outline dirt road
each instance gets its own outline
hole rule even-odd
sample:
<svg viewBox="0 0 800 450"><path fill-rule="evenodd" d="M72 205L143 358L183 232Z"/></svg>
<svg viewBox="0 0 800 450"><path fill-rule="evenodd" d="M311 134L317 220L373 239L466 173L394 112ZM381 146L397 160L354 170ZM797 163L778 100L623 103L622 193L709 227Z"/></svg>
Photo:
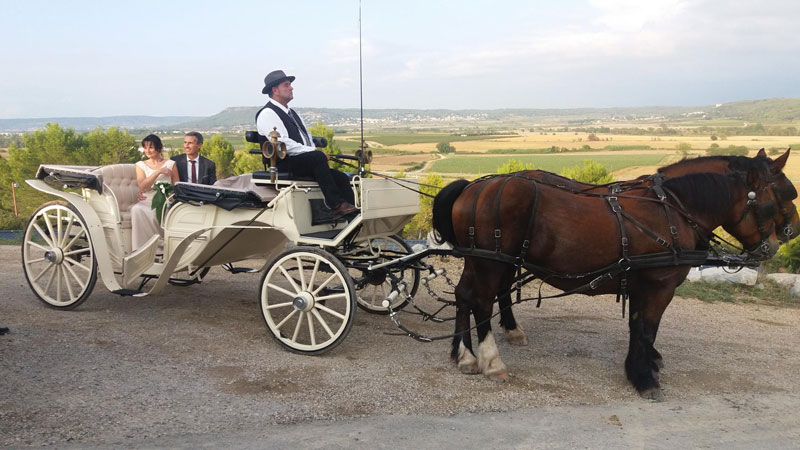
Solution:
<svg viewBox="0 0 800 450"><path fill-rule="evenodd" d="M357 312L353 330L343 344L325 357L306 357L285 352L272 339L263 325L256 295L260 277L252 274L231 275L215 267L203 284L185 288L169 287L159 296L134 299L109 294L99 282L92 296L77 310L64 312L47 308L34 297L22 276L18 247L0 246L0 325L11 326L11 333L0 337L0 446L116 447L359 448L450 448L493 444L494 448L639 447L791 447L800 445L800 385L799 310L752 304L709 304L678 297L667 310L657 344L667 364L661 375L667 400L657 404L640 399L626 381L622 367L627 347L627 324L612 296L572 298L518 306L517 315L532 344L526 348L510 347L498 333L500 352L513 375L511 382L500 386L479 376L460 375L448 358L449 342L420 343L405 337L384 334L396 330L386 317ZM404 322L430 335L450 333L450 324L420 323L415 316L404 315Z"/></svg>

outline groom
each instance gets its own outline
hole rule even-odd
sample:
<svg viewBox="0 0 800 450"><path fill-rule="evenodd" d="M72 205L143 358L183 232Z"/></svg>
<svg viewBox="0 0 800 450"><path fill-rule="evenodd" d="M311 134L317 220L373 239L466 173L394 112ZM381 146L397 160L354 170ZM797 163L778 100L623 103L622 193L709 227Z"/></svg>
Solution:
<svg viewBox="0 0 800 450"><path fill-rule="evenodd" d="M215 163L209 159L199 155L199 152L203 144L203 136L199 132L191 131L185 135L184 142L184 154L171 157L175 162L179 173L179 178L181 182L189 182L209 185L213 185L217 181Z"/></svg>

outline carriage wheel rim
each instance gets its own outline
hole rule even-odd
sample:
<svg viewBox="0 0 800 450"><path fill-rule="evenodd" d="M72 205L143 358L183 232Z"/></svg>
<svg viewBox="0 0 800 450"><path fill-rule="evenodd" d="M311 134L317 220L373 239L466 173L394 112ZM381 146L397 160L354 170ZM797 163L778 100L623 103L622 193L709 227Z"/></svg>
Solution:
<svg viewBox="0 0 800 450"><path fill-rule="evenodd" d="M36 295L49 304L59 307L69 306L82 299L93 286L92 280L95 269L95 261L92 243L84 220L72 210L62 205L52 205L37 211L25 230L23 242L23 267L30 285Z"/></svg>
<svg viewBox="0 0 800 450"><path fill-rule="evenodd" d="M353 311L350 299L352 294L346 279L348 275L329 263L328 259L315 253L302 251L290 253L275 261L265 276L261 291L262 314L272 334L285 345L297 350L310 352L322 350L335 343L347 331Z"/></svg>

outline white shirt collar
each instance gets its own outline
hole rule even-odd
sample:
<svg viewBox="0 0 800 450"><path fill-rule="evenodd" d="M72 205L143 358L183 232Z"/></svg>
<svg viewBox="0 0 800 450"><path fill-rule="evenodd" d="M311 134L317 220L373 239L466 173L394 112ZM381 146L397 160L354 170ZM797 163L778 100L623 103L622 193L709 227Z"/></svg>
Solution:
<svg viewBox="0 0 800 450"><path fill-rule="evenodd" d="M279 107L284 113L288 114L289 112L289 108L270 98L270 102Z"/></svg>

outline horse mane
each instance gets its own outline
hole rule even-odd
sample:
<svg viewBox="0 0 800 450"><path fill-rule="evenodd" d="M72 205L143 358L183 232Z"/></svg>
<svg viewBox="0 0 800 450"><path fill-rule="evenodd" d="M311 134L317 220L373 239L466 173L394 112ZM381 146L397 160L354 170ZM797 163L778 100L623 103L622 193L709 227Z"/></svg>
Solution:
<svg viewBox="0 0 800 450"><path fill-rule="evenodd" d="M470 182L463 179L459 179L447 185L433 198L432 222L433 228L440 234L434 238L440 244L447 242L454 244L457 242L455 232L453 227L452 212L453 205L458 197Z"/></svg>
<svg viewBox="0 0 800 450"><path fill-rule="evenodd" d="M768 158L761 156L752 157L740 156L703 156L689 159L685 158L675 163L659 168L657 172L662 173L667 170L681 167L687 165L701 164L707 162L714 162L716 161L727 162L730 168L735 171L747 172L754 169L759 170L763 170L764 164L770 162Z"/></svg>
<svg viewBox="0 0 800 450"><path fill-rule="evenodd" d="M702 211L717 215L726 213L733 207L734 203L730 181L731 177L741 177L736 174L693 173L665 180L663 186L676 195L689 211L697 212Z"/></svg>

